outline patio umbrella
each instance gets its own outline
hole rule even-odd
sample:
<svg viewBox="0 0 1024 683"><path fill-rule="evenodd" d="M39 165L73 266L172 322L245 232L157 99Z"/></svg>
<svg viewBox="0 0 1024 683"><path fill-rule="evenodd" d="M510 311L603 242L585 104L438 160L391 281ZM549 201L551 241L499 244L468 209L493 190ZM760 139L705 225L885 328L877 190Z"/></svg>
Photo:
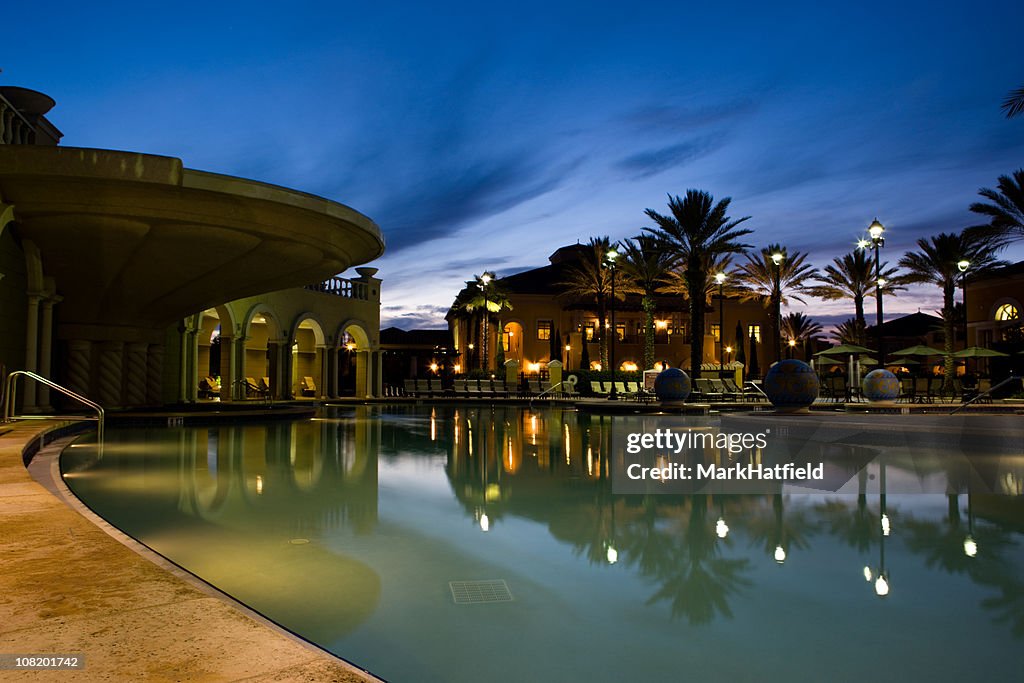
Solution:
<svg viewBox="0 0 1024 683"><path fill-rule="evenodd" d="M816 353L815 356L826 356L852 354L874 353L875 351L862 346L850 344L844 344Z"/></svg>
<svg viewBox="0 0 1024 683"><path fill-rule="evenodd" d="M915 360L907 358L899 358L889 362L889 365L903 366L920 365L920 361Z"/></svg>
<svg viewBox="0 0 1024 683"><path fill-rule="evenodd" d="M911 347L893 352L892 356L941 356L945 355L945 352L925 345L916 345Z"/></svg>
<svg viewBox="0 0 1024 683"><path fill-rule="evenodd" d="M1010 354L1005 353L994 350L976 346L972 346L952 354L953 358L972 358L995 357L1008 357Z"/></svg>

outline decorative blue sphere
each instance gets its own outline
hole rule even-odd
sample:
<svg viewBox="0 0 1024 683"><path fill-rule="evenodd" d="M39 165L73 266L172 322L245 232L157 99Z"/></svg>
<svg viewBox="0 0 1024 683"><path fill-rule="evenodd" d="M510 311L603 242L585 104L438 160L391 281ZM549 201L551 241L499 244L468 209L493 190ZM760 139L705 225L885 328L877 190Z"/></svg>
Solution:
<svg viewBox="0 0 1024 683"><path fill-rule="evenodd" d="M678 368L668 368L657 375L654 384L654 392L660 401L684 401L689 395L691 391L691 380L685 372Z"/></svg>
<svg viewBox="0 0 1024 683"><path fill-rule="evenodd" d="M891 372L884 369L877 369L870 372L863 378L862 385L863 395L870 401L894 401L900 394L900 380Z"/></svg>
<svg viewBox="0 0 1024 683"><path fill-rule="evenodd" d="M817 397L819 392L819 380L814 370L807 364L799 360L790 359L778 362L770 368L763 382L763 388L772 404L778 409L785 410L798 410L810 406Z"/></svg>

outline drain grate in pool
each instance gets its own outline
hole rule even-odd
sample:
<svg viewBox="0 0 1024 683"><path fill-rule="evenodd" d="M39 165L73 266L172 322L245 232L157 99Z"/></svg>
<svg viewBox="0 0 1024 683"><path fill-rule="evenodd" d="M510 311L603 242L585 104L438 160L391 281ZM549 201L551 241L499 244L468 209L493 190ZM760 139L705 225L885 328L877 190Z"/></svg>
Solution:
<svg viewBox="0 0 1024 683"><path fill-rule="evenodd" d="M450 581L449 585L455 604L464 604L506 602L514 600L505 580L498 580L460 581Z"/></svg>

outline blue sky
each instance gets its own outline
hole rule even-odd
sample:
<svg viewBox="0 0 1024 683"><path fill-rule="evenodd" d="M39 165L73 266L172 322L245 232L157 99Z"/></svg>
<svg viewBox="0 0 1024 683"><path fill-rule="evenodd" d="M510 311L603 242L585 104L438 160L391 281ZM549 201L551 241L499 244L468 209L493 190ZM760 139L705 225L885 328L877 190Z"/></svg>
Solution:
<svg viewBox="0 0 1024 683"><path fill-rule="evenodd" d="M722 3L520 2L510 6L469 3L178 3L173 5L50 3L43 13L24 3L8 8L1 82L42 90L59 101L50 118L65 132L65 145L133 150L181 157L189 167L252 178L313 192L350 205L379 222L389 245L379 265L384 282L383 325L436 326L463 282L486 268L505 274L542 264L558 246L600 234L625 239L648 224L643 209L664 210L667 194L698 188L733 198L733 216L751 215L752 244L780 241L822 265L848 249L876 215L889 229L885 256L894 260L922 236L975 223L967 209L979 189L1024 165L1024 119L1005 120L998 106L1007 92L1024 84L1019 45L1024 5L1000 0L973 10L965 3ZM938 308L936 292L922 288L886 302L887 314ZM852 315L852 305L812 303L825 323Z"/></svg>

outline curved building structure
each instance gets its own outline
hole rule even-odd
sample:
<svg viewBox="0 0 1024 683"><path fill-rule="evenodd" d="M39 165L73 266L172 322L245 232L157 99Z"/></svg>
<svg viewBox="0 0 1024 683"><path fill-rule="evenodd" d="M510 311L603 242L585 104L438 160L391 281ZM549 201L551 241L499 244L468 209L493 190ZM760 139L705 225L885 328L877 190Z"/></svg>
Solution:
<svg viewBox="0 0 1024 683"><path fill-rule="evenodd" d="M53 100L32 90L0 87L0 115L6 144L0 145L0 275L0 297L9 321L25 320L21 335L9 329L0 341L0 357L9 370L24 368L52 377L109 408L194 400L205 377L216 374L222 399L246 397L245 377L258 377L265 393L282 399L303 391L299 380L315 376L313 396L338 394L338 352L363 351L362 385L354 393L373 396L379 383L378 348L380 281L373 277L375 269L364 269L354 282L333 276L379 257L385 248L380 230L369 218L346 206L310 194L245 179L187 169L177 158L105 150L57 147L60 134L44 117ZM246 336L255 334L254 320L267 322L268 316L278 323L262 340L266 364L247 369ZM211 367L199 363L204 310L219 321L210 336L221 348ZM296 358L299 329L313 329L317 356L301 367ZM45 407L50 397L29 385L24 397L27 408ZM262 301L275 299L278 311ZM250 317L245 308L261 309Z"/></svg>

